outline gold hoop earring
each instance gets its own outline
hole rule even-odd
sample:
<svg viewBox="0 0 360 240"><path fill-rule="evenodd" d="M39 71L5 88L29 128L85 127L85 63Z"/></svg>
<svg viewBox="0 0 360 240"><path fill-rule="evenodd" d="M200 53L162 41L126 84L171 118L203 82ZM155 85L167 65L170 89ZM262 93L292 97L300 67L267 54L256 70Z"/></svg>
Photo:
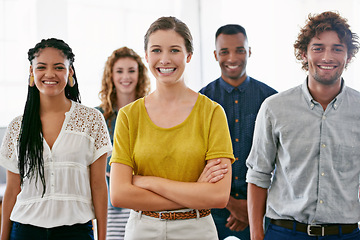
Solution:
<svg viewBox="0 0 360 240"><path fill-rule="evenodd" d="M35 85L34 80L34 76L32 75L30 75L29 80L29 86L32 87Z"/></svg>
<svg viewBox="0 0 360 240"><path fill-rule="evenodd" d="M75 81L73 77L71 76L69 76L68 81L69 86L72 87L75 85Z"/></svg>

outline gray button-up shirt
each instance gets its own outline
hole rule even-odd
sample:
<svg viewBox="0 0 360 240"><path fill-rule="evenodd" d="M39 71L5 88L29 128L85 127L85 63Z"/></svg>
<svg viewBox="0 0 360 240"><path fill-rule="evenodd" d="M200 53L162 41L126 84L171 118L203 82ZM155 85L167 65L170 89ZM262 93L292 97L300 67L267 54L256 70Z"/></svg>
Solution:
<svg viewBox="0 0 360 240"><path fill-rule="evenodd" d="M348 87L343 83L342 91L337 95L324 111L321 105L313 99L309 92L306 81L301 85L270 97L263 103L257 117L255 128L253 146L247 161L248 170L247 175L247 181L263 188L269 188L267 204L266 216L273 219L288 219L310 224L339 223L356 223L360 221L359 183L360 179L360 93Z"/></svg>

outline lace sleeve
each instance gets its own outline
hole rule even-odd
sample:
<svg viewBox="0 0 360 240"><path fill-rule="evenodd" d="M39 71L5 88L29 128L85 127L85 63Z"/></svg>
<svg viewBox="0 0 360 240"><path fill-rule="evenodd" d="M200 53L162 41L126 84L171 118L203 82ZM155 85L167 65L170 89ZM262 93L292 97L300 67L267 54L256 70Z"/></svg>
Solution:
<svg viewBox="0 0 360 240"><path fill-rule="evenodd" d="M94 111L94 120L92 126L91 132L93 135L95 148L94 151L94 161L96 160L105 153L109 153L111 151L112 147L110 138L107 126L104 118L102 114L98 111Z"/></svg>
<svg viewBox="0 0 360 240"><path fill-rule="evenodd" d="M74 114L67 127L67 130L84 133L89 136L94 142L94 155L93 162L97 159L102 155L111 151L112 147L106 123L102 114L97 110L93 108L86 107L82 105L78 104L76 109L73 114Z"/></svg>
<svg viewBox="0 0 360 240"><path fill-rule="evenodd" d="M0 152L0 164L8 170L14 172L14 173L18 173L18 169L17 162L18 164L17 153L17 148L22 119L22 117L21 116L16 118L11 122L7 128L4 138L1 145Z"/></svg>

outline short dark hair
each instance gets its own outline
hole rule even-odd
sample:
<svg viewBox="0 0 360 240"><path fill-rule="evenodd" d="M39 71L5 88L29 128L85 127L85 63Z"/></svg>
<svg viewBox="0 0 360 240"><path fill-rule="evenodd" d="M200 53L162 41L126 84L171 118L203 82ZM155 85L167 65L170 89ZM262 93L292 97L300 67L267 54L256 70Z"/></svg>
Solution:
<svg viewBox="0 0 360 240"><path fill-rule="evenodd" d="M234 35L240 33L244 34L244 35L247 40L247 36L245 28L237 24L226 24L228 25L221 26L217 31L215 35L215 41L220 34L230 35Z"/></svg>
<svg viewBox="0 0 360 240"><path fill-rule="evenodd" d="M318 14L313 15L309 14L308 19L305 26L301 29L297 39L294 44L294 48L296 59L302 62L302 67L304 70L308 70L308 63L302 59L302 55L307 52L308 45L313 37L316 37L320 34L326 31L335 31L339 38L342 43L346 44L348 57L354 57L359 50L358 35L350 30L350 27L346 19L342 17L336 12L329 11Z"/></svg>

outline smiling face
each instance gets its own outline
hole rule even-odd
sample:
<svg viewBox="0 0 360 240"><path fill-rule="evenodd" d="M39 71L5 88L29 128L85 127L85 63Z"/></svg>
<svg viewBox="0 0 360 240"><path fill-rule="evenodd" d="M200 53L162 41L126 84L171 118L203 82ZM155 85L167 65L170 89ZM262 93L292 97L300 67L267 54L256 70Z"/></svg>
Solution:
<svg viewBox="0 0 360 240"><path fill-rule="evenodd" d="M39 91L41 95L54 97L60 95L65 97L64 90L67 84L68 77L73 75L73 71L71 67L69 61L63 54L60 50L53 48L49 47L39 51L38 55L34 58L30 67L30 75L34 76L35 84Z"/></svg>
<svg viewBox="0 0 360 240"><path fill-rule="evenodd" d="M340 42L338 35L335 31L325 31L320 34L316 37L312 38L308 46L306 54L303 54L303 59L308 63L309 73L309 81L316 82L323 85L332 85L339 82L342 74L347 64L352 59L348 57L347 51L347 47L344 43Z"/></svg>
<svg viewBox="0 0 360 240"><path fill-rule="evenodd" d="M124 94L131 94L135 95L136 93L136 87L138 82L139 72L138 67L138 63L133 59L129 57L125 57L127 58L119 58L114 64L112 70L113 76L113 80L117 93Z"/></svg>
<svg viewBox="0 0 360 240"><path fill-rule="evenodd" d="M145 55L146 61L148 62L150 70L154 76L157 80L157 83L164 83L168 84L175 83L184 79L184 74L186 63L190 62L192 54L187 52L186 50L184 38L173 30L158 30L150 35L147 49Z"/></svg>
<svg viewBox="0 0 360 240"><path fill-rule="evenodd" d="M246 73L246 69L247 61L251 54L251 50L248 45L247 39L245 37L243 33L231 34L233 35L221 34L216 38L216 49L214 53L216 59L219 63L221 70L221 74L223 79L228 83L234 86L240 85L247 77Z"/></svg>

